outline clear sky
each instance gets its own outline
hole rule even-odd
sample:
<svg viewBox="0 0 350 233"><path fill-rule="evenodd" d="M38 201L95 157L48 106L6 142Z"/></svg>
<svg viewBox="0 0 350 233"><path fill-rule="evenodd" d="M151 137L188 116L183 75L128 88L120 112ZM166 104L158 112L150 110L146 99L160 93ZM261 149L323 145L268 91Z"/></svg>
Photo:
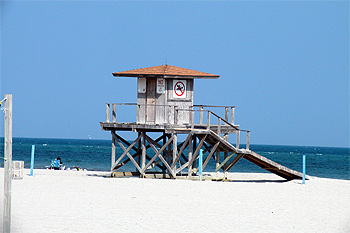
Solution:
<svg viewBox="0 0 350 233"><path fill-rule="evenodd" d="M42 1L1 1L1 97L8 93L13 94L14 103L13 118L13 137L70 138L87 139L89 134L93 139L110 139L110 133L101 131L99 122L105 120L105 102L136 102L136 78L113 78L112 72L166 64L220 75L219 80L195 80L194 104L236 105L236 122L241 128L251 130L251 144L330 146L349 147L349 1L237 1L203 2L148 2ZM118 116L135 121L134 111L125 108ZM3 135L3 123L1 123L1 135Z"/></svg>

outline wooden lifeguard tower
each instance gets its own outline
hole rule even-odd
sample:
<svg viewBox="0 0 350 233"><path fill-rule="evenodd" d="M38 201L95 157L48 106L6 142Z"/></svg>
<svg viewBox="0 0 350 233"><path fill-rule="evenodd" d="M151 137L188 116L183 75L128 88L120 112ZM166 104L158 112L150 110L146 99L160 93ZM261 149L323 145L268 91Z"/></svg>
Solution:
<svg viewBox="0 0 350 233"><path fill-rule="evenodd" d="M136 174L145 177L155 174L155 168L160 169L163 177L168 176L175 178L184 173L189 179L198 172L197 160L201 148L204 156L202 170L206 167L210 159L214 159L216 163L216 172L221 170L225 172L229 171L239 160L243 158L259 166L288 180L302 178L302 174L280 165L250 150L249 145L250 131L240 129L238 125L234 125L234 106L193 105L194 89L194 79L218 79L219 75L211 74L169 65L157 66L113 73L113 77L137 77L137 103L106 103L106 122L100 122L103 131L111 131L112 137L111 170L113 175L118 174L118 169L131 161L136 169ZM117 122L117 106L136 106L136 122ZM138 133L132 142L127 141L117 133L119 131L130 131ZM240 138L243 133L246 134L246 141L245 148L240 148ZM116 142L124 150L116 159ZM218 109L223 108L224 114L222 118L211 109ZM230 135L234 135L235 145L231 144L228 140ZM151 132L158 132L159 136L155 139L150 136ZM177 142L179 134L184 139L181 143Z"/></svg>

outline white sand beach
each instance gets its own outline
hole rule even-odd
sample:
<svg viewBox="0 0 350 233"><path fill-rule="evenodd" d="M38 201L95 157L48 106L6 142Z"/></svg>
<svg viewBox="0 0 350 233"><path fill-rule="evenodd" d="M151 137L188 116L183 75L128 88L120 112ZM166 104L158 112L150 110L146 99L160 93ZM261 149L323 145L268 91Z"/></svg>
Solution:
<svg viewBox="0 0 350 233"><path fill-rule="evenodd" d="M23 180L12 180L12 220L11 229L13 233L70 232L328 232L350 232L350 181L318 178L306 181L306 185L302 185L302 181L298 180L286 182L274 174L234 173L228 174L236 181L230 182L200 181L160 179L122 178L109 178L102 176L109 174L101 172L34 170L34 176L29 176L29 170L25 168L25 174ZM3 198L3 169L0 169L1 175L1 194ZM1 206L1 222L3 218L3 200Z"/></svg>

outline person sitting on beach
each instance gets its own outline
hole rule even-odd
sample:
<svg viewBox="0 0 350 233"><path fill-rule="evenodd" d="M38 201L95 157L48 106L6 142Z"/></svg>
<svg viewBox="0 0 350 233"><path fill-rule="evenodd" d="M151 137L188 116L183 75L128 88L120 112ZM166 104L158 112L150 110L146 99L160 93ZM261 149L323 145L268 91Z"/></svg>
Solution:
<svg viewBox="0 0 350 233"><path fill-rule="evenodd" d="M58 170L60 170L62 165L62 162L60 157L58 157L58 158L52 161L51 165L51 169Z"/></svg>

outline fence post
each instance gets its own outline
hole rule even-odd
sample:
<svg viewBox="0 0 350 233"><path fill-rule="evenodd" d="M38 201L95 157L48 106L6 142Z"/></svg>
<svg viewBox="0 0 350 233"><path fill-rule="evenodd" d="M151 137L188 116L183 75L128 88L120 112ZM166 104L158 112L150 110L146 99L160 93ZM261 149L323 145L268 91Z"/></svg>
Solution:
<svg viewBox="0 0 350 233"><path fill-rule="evenodd" d="M201 182L202 179L202 170L203 156L203 149L200 149L199 154L199 176Z"/></svg>
<svg viewBox="0 0 350 233"><path fill-rule="evenodd" d="M305 184L305 180L306 166L306 155L303 155L303 184Z"/></svg>
<svg viewBox="0 0 350 233"><path fill-rule="evenodd" d="M34 163L34 159L35 145L32 145L31 156L31 167L30 176L33 176Z"/></svg>
<svg viewBox="0 0 350 233"><path fill-rule="evenodd" d="M3 233L10 233L11 223L11 193L12 171L12 94L5 94L5 129L4 160L4 201L3 224Z"/></svg>

